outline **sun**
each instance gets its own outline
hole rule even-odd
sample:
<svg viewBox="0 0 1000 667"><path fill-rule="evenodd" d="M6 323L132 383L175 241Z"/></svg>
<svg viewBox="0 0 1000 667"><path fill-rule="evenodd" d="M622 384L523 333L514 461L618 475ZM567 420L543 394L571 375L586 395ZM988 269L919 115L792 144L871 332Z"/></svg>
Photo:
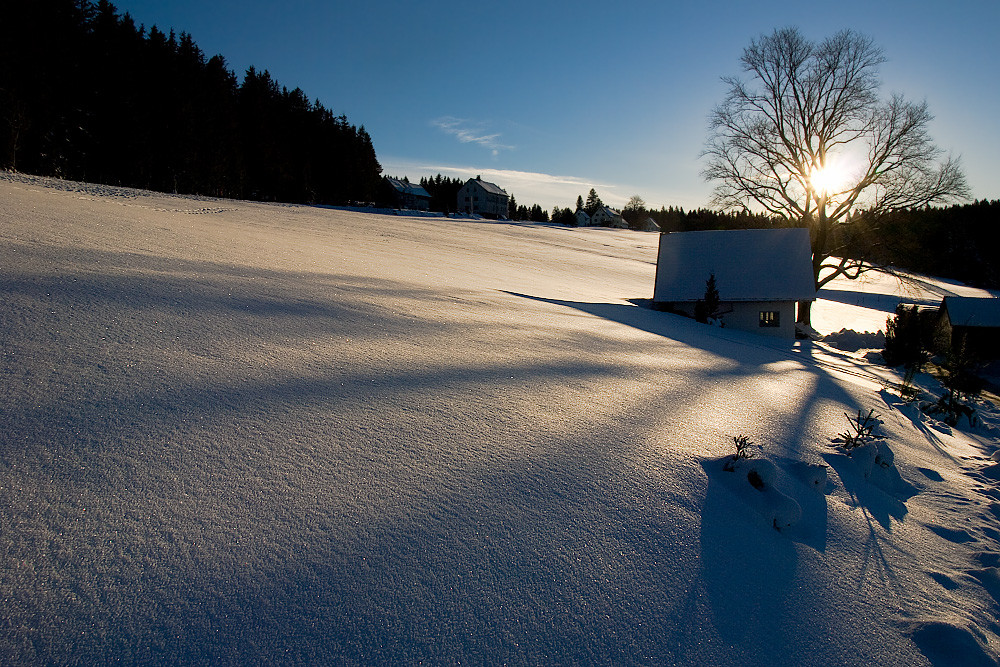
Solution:
<svg viewBox="0 0 1000 667"><path fill-rule="evenodd" d="M848 178L847 172L835 164L829 163L812 171L809 176L809 182L817 194L829 194L838 192L844 185Z"/></svg>

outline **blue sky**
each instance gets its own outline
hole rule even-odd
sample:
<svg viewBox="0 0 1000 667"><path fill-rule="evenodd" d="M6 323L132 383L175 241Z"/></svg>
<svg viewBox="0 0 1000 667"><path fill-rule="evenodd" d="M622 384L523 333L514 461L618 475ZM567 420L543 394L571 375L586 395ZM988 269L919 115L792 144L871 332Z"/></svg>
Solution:
<svg viewBox="0 0 1000 667"><path fill-rule="evenodd" d="M807 37L819 40L845 27L865 32L884 48L888 61L882 68L883 93L900 92L913 101L926 100L935 116L931 134L940 147L961 157L975 198L1000 198L1000 39L1000 2L993 0L938 2L735 2L697 1L549 2L545 0L480 3L427 0L423 2L290 0L280 3L251 0L120 0L112 3L143 25L189 32L208 56L221 53L240 78L250 65L267 70L285 87L297 88L370 132L385 174L418 178L424 175L483 176L514 194L520 203L570 207L593 186L605 202L619 207L637 193L651 206L706 206L712 186L699 176L708 114L726 92L720 76L739 74L739 57L750 39L779 27L798 26Z"/></svg>

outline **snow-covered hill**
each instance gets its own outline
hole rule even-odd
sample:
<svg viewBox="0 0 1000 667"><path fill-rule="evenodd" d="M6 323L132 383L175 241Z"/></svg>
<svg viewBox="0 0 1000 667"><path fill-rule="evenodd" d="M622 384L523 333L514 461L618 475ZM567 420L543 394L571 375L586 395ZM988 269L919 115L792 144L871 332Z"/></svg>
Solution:
<svg viewBox="0 0 1000 667"><path fill-rule="evenodd" d="M385 216L307 207L190 198L6 175L0 181L0 655L2 663L198 662L644 664L987 665L1000 656L1000 475L992 459L1000 427L989 405L979 428L949 428L900 401L885 385L899 379L892 371L821 343L782 343L703 325L641 306L652 293L657 236L629 231ZM853 282L827 291L815 308L818 329L880 328L893 304L878 290ZM882 417L881 444L851 458L832 440L849 428L844 415L872 409ZM764 446L758 489L724 465L738 434Z"/></svg>

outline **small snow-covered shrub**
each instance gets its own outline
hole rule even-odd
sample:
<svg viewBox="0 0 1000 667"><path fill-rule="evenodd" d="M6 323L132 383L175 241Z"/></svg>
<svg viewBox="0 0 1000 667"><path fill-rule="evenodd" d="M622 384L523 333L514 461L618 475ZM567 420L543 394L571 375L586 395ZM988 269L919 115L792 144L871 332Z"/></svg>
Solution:
<svg viewBox="0 0 1000 667"><path fill-rule="evenodd" d="M909 491L910 485L904 481L894 463L894 453L885 441L877 441L865 445L857 450L852 456L859 471L869 483L891 494L903 493L907 495L913 495Z"/></svg>
<svg viewBox="0 0 1000 667"><path fill-rule="evenodd" d="M940 397L937 402L929 404L925 409L927 413L941 418L948 426L957 427L962 417L966 418L970 426L976 426L977 414L973 405L962 400L957 392L949 390Z"/></svg>
<svg viewBox="0 0 1000 667"><path fill-rule="evenodd" d="M764 458L744 458L735 463L734 470L739 475L745 475L748 483L756 492L747 497L753 506L773 528L780 531L798 523L802 515L802 508L795 499L776 488L778 470L775 464Z"/></svg>
<svg viewBox="0 0 1000 667"><path fill-rule="evenodd" d="M839 440L835 440L848 452L869 443L878 437L875 433L875 429L880 423L879 419L880 415L876 415L873 408L865 415L860 408L856 418L845 413L850 429L842 433L838 434Z"/></svg>
<svg viewBox="0 0 1000 667"><path fill-rule="evenodd" d="M826 488L828 477L827 466L819 464L805 464L803 480L814 490L822 491Z"/></svg>
<svg viewBox="0 0 1000 667"><path fill-rule="evenodd" d="M942 368L945 374L942 383L946 391L937 402L928 406L927 412L941 416L942 420L950 426L957 426L962 417L966 417L970 426L976 426L977 416L975 404L985 385L984 380L977 375L981 365L967 351L965 345L961 343L949 353Z"/></svg>
<svg viewBox="0 0 1000 667"><path fill-rule="evenodd" d="M733 471L737 462L743 459L755 458L758 454L762 453L763 447L752 442L748 436L741 434L736 436L732 436L733 443L735 448L735 453L730 456L725 462L724 469L728 471Z"/></svg>
<svg viewBox="0 0 1000 667"><path fill-rule="evenodd" d="M760 491L767 487L773 486L777 478L777 468L774 463L764 458L743 458L734 463L732 470L741 475L745 475L751 486Z"/></svg>
<svg viewBox="0 0 1000 667"><path fill-rule="evenodd" d="M799 522L802 515L802 508L795 499L779 490L776 486L778 479L778 467L772 462L765 458L757 456L754 446L745 436L733 437L734 442L741 445L739 451L747 454L738 458L734 456L726 457L724 469L734 473L734 476L723 475L726 484L774 529L781 531Z"/></svg>
<svg viewBox="0 0 1000 667"><path fill-rule="evenodd" d="M886 475L880 471L894 470L894 454L885 442L872 441L858 447L852 451L851 456L859 470L866 479L872 479L875 475L879 480Z"/></svg>

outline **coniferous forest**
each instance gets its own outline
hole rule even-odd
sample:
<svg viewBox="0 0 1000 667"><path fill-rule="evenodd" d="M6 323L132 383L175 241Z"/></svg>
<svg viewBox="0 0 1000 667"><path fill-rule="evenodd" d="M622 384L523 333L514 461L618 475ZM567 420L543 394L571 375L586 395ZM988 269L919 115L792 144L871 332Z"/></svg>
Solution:
<svg viewBox="0 0 1000 667"><path fill-rule="evenodd" d="M866 220L862 211L859 228L843 241L843 255L866 259L878 265L890 265L924 274L953 279L981 288L1000 289L1000 200L983 200L945 207L930 207L891 212L877 220Z"/></svg>
<svg viewBox="0 0 1000 667"><path fill-rule="evenodd" d="M248 69L241 83L220 54L207 58L188 34L138 26L106 0L35 0L5 3L0 13L0 168L71 179L165 191L262 200L338 204L375 199L381 172L369 134L297 89L287 91L264 70Z"/></svg>

